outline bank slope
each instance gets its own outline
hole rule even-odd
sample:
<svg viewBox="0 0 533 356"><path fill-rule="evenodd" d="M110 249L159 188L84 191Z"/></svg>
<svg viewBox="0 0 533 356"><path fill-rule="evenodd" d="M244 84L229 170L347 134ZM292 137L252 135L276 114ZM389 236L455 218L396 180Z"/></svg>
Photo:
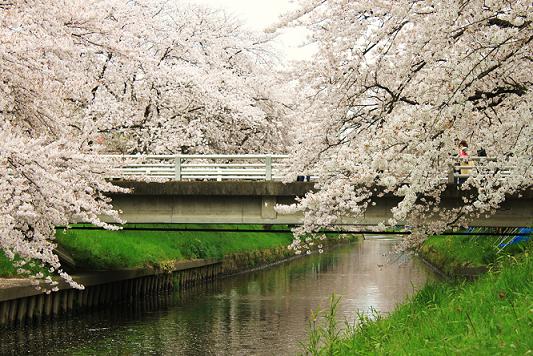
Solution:
<svg viewBox="0 0 533 356"><path fill-rule="evenodd" d="M513 231L506 236L484 235L458 235L434 236L428 239L423 245L420 250L420 254L424 259L450 277L473 277L478 276L484 273L503 256L508 255L520 254L528 243L526 235L523 237L524 241L510 244L506 243L513 239Z"/></svg>
<svg viewBox="0 0 533 356"><path fill-rule="evenodd" d="M374 322L363 316L360 325L348 330L341 339L331 345L331 349L323 349L319 353L345 355L349 354L419 355L447 355L451 354L494 355L528 354L533 352L533 266L531 242L521 255L501 257L489 272L473 282L444 282L427 286L420 291L408 302L400 306L387 317L378 317Z"/></svg>
<svg viewBox="0 0 533 356"><path fill-rule="evenodd" d="M258 229L252 232L241 232L236 229L224 232L222 227L215 231L180 231L172 230L167 226L168 230L155 230L156 226L150 225L147 230L135 229L108 231L97 229L74 229L58 232L57 239L61 246L72 255L78 267L93 270L108 270L139 267L156 267L168 261L175 261L201 259L220 259L230 254L261 250L280 248L288 246L292 239L291 234L287 232L275 232L262 231L256 226L250 226L248 230Z"/></svg>

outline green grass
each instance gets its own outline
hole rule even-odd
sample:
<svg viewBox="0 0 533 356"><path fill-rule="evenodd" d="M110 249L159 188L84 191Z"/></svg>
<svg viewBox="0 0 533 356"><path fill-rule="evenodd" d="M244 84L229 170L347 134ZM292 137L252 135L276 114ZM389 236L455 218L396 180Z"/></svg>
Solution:
<svg viewBox="0 0 533 356"><path fill-rule="evenodd" d="M71 230L58 229L56 234L57 242L74 257L78 266L84 269L105 270L112 269L157 266L164 262L180 260L207 258L221 258L228 254L287 246L291 243L293 236L289 233L283 233L261 232L266 231L286 230L290 228L286 225L254 225L244 224L240 225L218 224L127 224L123 226L127 230L109 231L96 228L89 224L75 224ZM17 273L17 269L7 257L0 250L0 278L25 277ZM254 230L259 232L223 232L213 231L209 232L195 231L166 231L162 229L206 229L229 230ZM128 230L136 228L148 229L153 228L164 231L138 230ZM32 270L44 271L45 270L33 268Z"/></svg>
<svg viewBox="0 0 533 356"><path fill-rule="evenodd" d="M13 261L7 258L3 251L0 251L0 278L23 278L28 275L27 273L23 274L19 274L17 271L17 267L13 266ZM38 263L32 264L34 265L28 264L24 267L32 274L39 272L43 273L45 276L50 275L47 269L40 267ZM19 260L19 258L15 257L15 261Z"/></svg>
<svg viewBox="0 0 533 356"><path fill-rule="evenodd" d="M7 258L3 251L0 251L0 277L5 277L9 278L12 277L16 277L18 276L16 267L14 267L12 261Z"/></svg>
<svg viewBox="0 0 533 356"><path fill-rule="evenodd" d="M447 274L451 276L461 271L469 268L488 267L493 264L503 255L514 254L519 253L523 250L525 243L523 242L511 245L502 249L498 245L502 240L502 236L478 235L453 235L451 236L434 236L425 241L420 251L423 257Z"/></svg>
<svg viewBox="0 0 533 356"><path fill-rule="evenodd" d="M349 325L343 332L332 323L331 311L323 312L317 322L311 323L308 342L304 345L307 353L325 355L513 355L533 354L533 243L529 242L521 245L519 254L503 254L496 258L489 258L493 266L488 273L472 282L453 280L428 285L418 292L412 299L396 308L390 315L385 316L375 313L371 316L360 314L357 325ZM485 263L484 258L491 245L485 240L474 246L468 247L466 252L461 250L460 246L452 247L447 245L440 239L431 239L438 246L450 247L445 251L450 255L457 252L457 261L464 261L474 254L476 263ZM335 298L332 298L332 309L335 310Z"/></svg>
<svg viewBox="0 0 533 356"><path fill-rule="evenodd" d="M284 248L292 242L292 234L288 225L217 224L125 224L123 230L113 231L99 229L87 224L77 224L68 229L57 229L56 238L59 245L75 259L77 268L88 270L109 270L127 268L158 267L165 266L172 261L199 259L219 259L231 254L280 248ZM16 270L4 256L0 255L0 277L16 277ZM335 236L329 235L328 240L335 239ZM218 231L193 231L202 229ZM178 231L176 230L190 229L190 231Z"/></svg>
<svg viewBox="0 0 533 356"><path fill-rule="evenodd" d="M156 266L165 261L213 258L221 258L228 254L287 246L292 240L291 233L207 231L168 231L130 230L108 231L94 229L72 229L58 232L56 236L58 241L73 257L78 265L88 269L100 270L137 267ZM186 225L190 228L225 228L220 225L210 227ZM246 226L246 229L261 230L262 226ZM245 228L237 225L227 228L239 230ZM156 227L155 225L143 226L145 228ZM158 224L156 228L165 228Z"/></svg>

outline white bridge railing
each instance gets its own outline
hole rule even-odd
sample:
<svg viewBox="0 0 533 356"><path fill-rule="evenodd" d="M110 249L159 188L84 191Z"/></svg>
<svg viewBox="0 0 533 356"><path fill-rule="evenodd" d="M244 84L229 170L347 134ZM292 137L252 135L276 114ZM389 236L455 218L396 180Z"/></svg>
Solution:
<svg viewBox="0 0 533 356"><path fill-rule="evenodd" d="M449 170L447 180L449 184L455 184L463 182L469 177L474 174L484 174L493 175L497 173L501 180L510 175L512 167L510 166L499 166L490 168L485 164L495 160L495 158L473 156L471 157L465 157L457 158L455 163Z"/></svg>
<svg viewBox="0 0 533 356"><path fill-rule="evenodd" d="M263 154L253 155L247 154L243 155L235 154L226 155L212 154L196 154L188 155L183 154L179 155L108 155L104 156L110 159L116 167L113 171L113 178L122 178L145 177L178 180L214 180L218 181L227 180L245 180L266 181L279 180L283 178L282 171L286 166L287 155L273 155Z"/></svg>
<svg viewBox="0 0 533 356"><path fill-rule="evenodd" d="M176 155L105 155L104 157L109 159L114 167L110 178L147 178L164 179L180 181L185 180L214 180L218 181L229 180L278 181L284 178L283 172L288 164L287 159L289 155L251 154L193 154L189 155L180 154ZM495 173L494 169L487 169L484 163L495 160L487 157L471 157L467 158L458 158L455 164L449 168L448 172L443 172L442 180L451 184L460 183L474 173ZM508 175L511 167L502 167L497 169L502 177ZM318 177L302 173L301 177L313 180Z"/></svg>

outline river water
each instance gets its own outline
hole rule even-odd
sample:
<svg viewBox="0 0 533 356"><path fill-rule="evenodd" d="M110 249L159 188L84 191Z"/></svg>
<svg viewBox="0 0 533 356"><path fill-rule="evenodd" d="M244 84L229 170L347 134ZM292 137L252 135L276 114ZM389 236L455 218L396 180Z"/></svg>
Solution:
<svg viewBox="0 0 533 356"><path fill-rule="evenodd" d="M414 258L391 259L390 253L396 241L383 238L372 238L317 255L292 260L272 267L227 278L207 287L199 287L185 292L153 297L138 302L116 306L96 312L1 332L0 354L77 355L133 355L140 354L173 355L282 355L298 353L301 349L299 342L306 339L308 321L313 310L326 307L333 292L342 297L338 308L338 320L353 322L356 311L368 312L373 308L383 313L389 312L397 304L436 276L421 260Z"/></svg>

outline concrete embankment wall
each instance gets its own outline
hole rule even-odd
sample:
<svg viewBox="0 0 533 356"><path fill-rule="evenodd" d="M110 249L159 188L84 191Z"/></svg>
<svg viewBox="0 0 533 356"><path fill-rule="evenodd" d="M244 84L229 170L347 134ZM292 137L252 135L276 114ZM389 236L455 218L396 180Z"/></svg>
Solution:
<svg viewBox="0 0 533 356"><path fill-rule="evenodd" d="M41 321L76 312L80 312L130 301L159 293L183 290L204 283L209 283L218 278L238 272L274 263L292 257L290 252L285 246L272 249L233 254L226 257L222 260L199 260L178 262L168 267L168 271L145 269L135 269L112 271L106 271L75 275L74 279L85 286L84 290L71 289L67 284L60 284L60 290L46 294L37 290L26 281L6 286L0 289L0 325L14 325L26 322Z"/></svg>

